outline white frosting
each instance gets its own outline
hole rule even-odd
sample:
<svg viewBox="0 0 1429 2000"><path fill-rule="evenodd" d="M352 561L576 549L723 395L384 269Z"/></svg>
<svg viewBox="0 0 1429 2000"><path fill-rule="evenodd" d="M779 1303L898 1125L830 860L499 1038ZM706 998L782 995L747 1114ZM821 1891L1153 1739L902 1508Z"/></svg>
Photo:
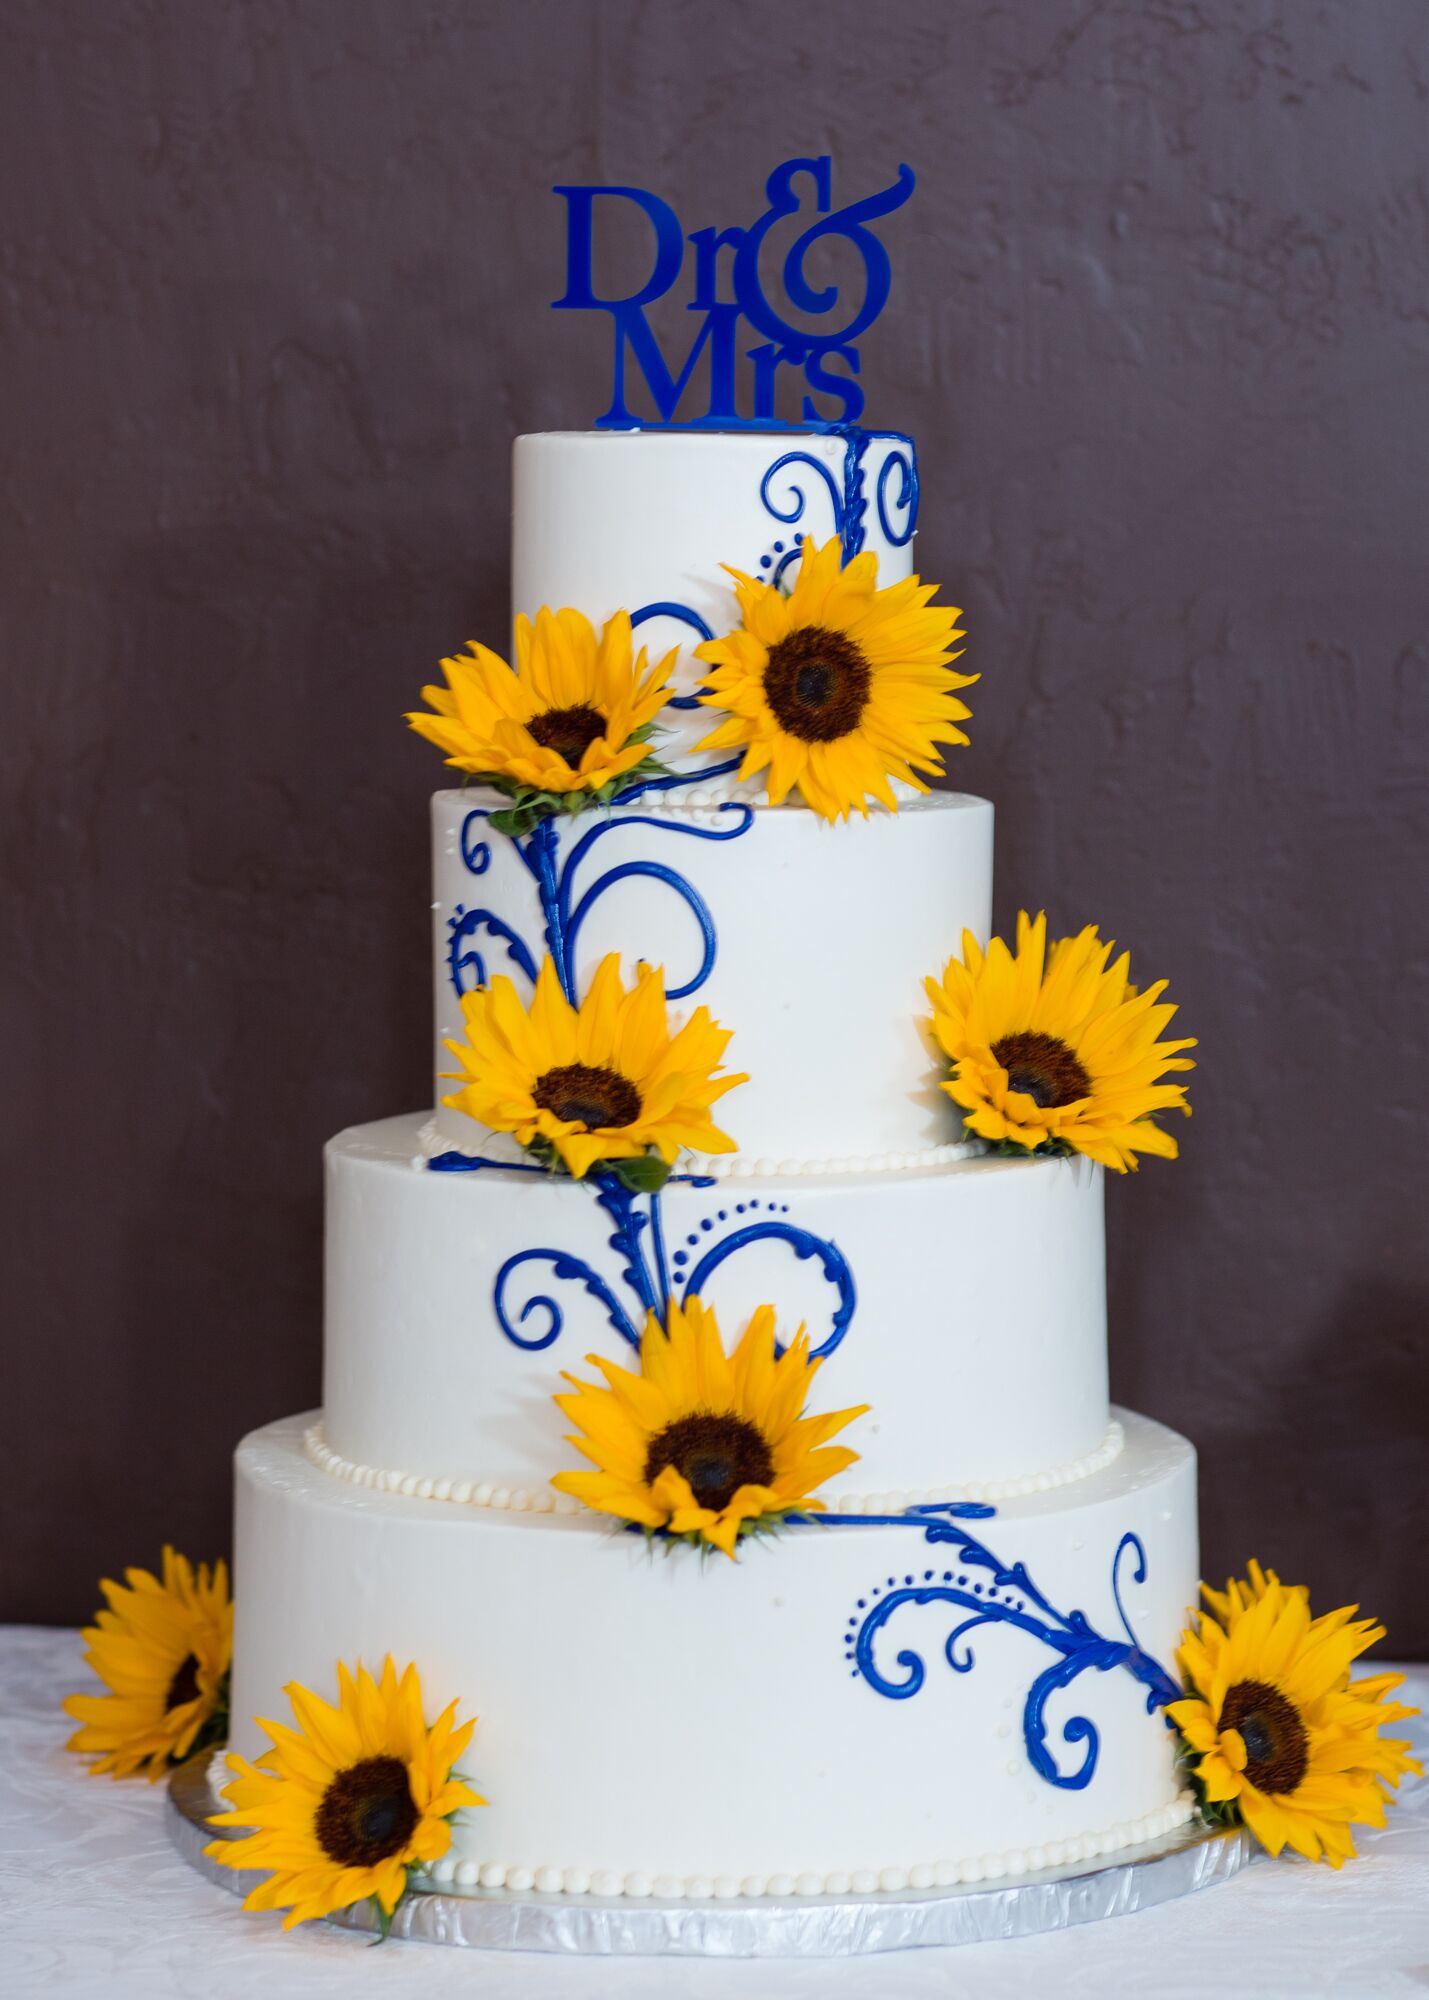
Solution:
<svg viewBox="0 0 1429 2000"><path fill-rule="evenodd" d="M357 1464L336 1452L327 1442L321 1422L315 1422L304 1432L304 1447L309 1460L330 1476L382 1491L467 1506L536 1513L579 1513L581 1504L549 1488L514 1489L485 1480L418 1475ZM935 1488L867 1493L840 1493L836 1509L840 1514L892 1513L939 1500L994 1501L1048 1491L1086 1477L1108 1466L1123 1448L1124 1432L1120 1420L1112 1419L1102 1443L1095 1452L1061 1466L1008 1480L943 1484Z"/></svg>
<svg viewBox="0 0 1429 2000"><path fill-rule="evenodd" d="M864 1161L909 1158L964 1139L956 1109L938 1085L944 1067L922 1024L929 1011L923 981L959 949L964 926L985 937L990 923L993 811L985 800L939 793L890 813L833 825L802 809L760 810L740 837L716 842L673 830L690 822L654 797L598 823L590 816L560 826L562 855L594 824L609 824L572 877L572 909L606 872L633 863L674 870L708 908L717 940L713 965L702 987L669 1009L676 1025L702 1004L733 1034L725 1067L750 1079L721 1100L715 1113L749 1170L766 1176L815 1161L861 1172ZM433 799L433 929L437 1124L450 1146L486 1151L489 1135L466 1115L440 1104L457 1086L442 1078L457 1066L445 1042L462 1039L463 1019L450 961L458 912L493 911L540 959L544 925L536 883L506 836L461 829L475 807L502 803L481 790L439 792ZM595 901L576 935L576 989L584 993L602 956L617 950L628 969L640 958L665 967L667 987L675 990L698 974L705 941L690 907L667 880L625 876ZM507 972L529 993L500 939L482 931L456 943L457 956L478 949L488 978ZM474 967L460 971L464 989L477 983Z"/></svg>
<svg viewBox="0 0 1429 2000"><path fill-rule="evenodd" d="M826 478L812 467L788 467L768 484L770 499L785 514L792 510L796 488L805 495L802 515L795 523L777 521L761 497L760 486L771 467L791 450L814 458L842 493L847 450L840 437L765 432L735 433L558 432L518 437L513 452L512 609L533 616L542 605L578 607L598 625L621 608L633 614L652 602L677 603L698 614L718 637L739 622L733 585L722 564L767 577L777 564L776 543L786 552L806 533L822 544L837 532ZM863 453L864 545L878 557L880 583L896 582L912 572L912 543L896 548L883 533L875 498L880 471L890 454L909 443L874 436ZM635 637L655 658L678 646L677 691L689 694L704 671L692 652L700 637L687 624L664 616L643 623ZM691 748L713 725L701 711L666 712L669 734L660 747L666 760ZM890 525L901 534L906 522L890 507ZM895 475L888 482L890 502L900 483Z"/></svg>
<svg viewBox="0 0 1429 2000"><path fill-rule="evenodd" d="M266 1744L252 1717L284 1715L287 1681L335 1695L335 1661L417 1660L429 1716L454 1698L481 1722L461 1767L491 1805L459 1816L450 1855L451 1884L609 1895L847 1893L986 1879L1112 1852L1182 1817L1171 1735L1126 1671L1087 1672L1049 1702L1046 1745L1064 1770L1080 1764L1084 1748L1061 1737L1071 1716L1088 1716L1101 1738L1096 1770L1085 1791L1058 1789L1037 1776L1024 1755L1021 1709L1033 1681L1057 1656L1030 1635L998 1623L971 1634L974 1667L951 1672L942 1648L963 1613L948 1604L905 1604L879 1637L876 1656L896 1678L896 1654L910 1645L926 1664L926 1682L912 1699L889 1700L849 1669L849 1621L886 1581L957 1568L957 1555L907 1527L808 1528L744 1547L738 1565L680 1548L656 1552L594 1518L459 1509L330 1480L307 1461L302 1443L309 1416L256 1432L238 1452L233 1748L251 1758ZM1174 1434L1133 1415L1119 1459L1071 1488L1011 1501L973 1529L1004 1564L1021 1562L1051 1605L1082 1610L1100 1634L1121 1636L1110 1566L1123 1534L1138 1534L1148 1558L1144 1584L1122 1564L1122 1597L1137 1645L1169 1663L1197 1586L1194 1453Z"/></svg>
<svg viewBox="0 0 1429 2000"><path fill-rule="evenodd" d="M836 1245L852 1272L858 1297L849 1330L819 1372L817 1406L871 1405L846 1434L861 1460L820 1492L831 1507L844 1495L1033 1484L1104 1450L1108 1426L1101 1170L1082 1160L1009 1160L990 1156L879 1178L821 1176L700 1188L672 1182L660 1200L669 1274L679 1293L709 1250L738 1230L774 1220ZM549 1314L537 1306L523 1322L520 1308L543 1294L559 1302L566 1325L549 1347L520 1348L500 1330L492 1304L506 1260L531 1248L572 1255L607 1283L638 1328L644 1317L610 1242L612 1221L590 1188L566 1179L514 1173L413 1171L423 1120L412 1116L352 1130L329 1143L325 1374L325 1440L341 1459L413 1478L536 1492L574 1458L551 1394L592 1350L631 1365L632 1350L578 1279L556 1280L549 1260L532 1261L510 1274L504 1299L513 1330L534 1341L548 1330ZM785 1338L805 1322L815 1346L828 1334L838 1296L816 1255L799 1257L785 1240L763 1240L740 1247L700 1283L730 1338L760 1303L775 1303Z"/></svg>

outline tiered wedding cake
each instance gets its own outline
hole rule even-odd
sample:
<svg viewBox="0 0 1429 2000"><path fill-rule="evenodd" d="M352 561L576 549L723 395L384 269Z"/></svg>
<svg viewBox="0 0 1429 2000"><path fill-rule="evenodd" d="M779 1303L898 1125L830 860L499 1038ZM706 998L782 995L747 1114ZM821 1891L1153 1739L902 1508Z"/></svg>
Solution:
<svg viewBox="0 0 1429 2000"><path fill-rule="evenodd" d="M1108 1404L1101 1169L1085 1157L1004 1157L965 1135L925 1024L924 977L990 924L992 806L941 792L834 824L693 749L713 720L690 696L709 669L682 649L657 753L681 781L631 786L623 803L512 834L486 818L512 801L476 787L433 799L437 1102L449 1093L466 994L508 975L525 1000L547 952L583 996L606 954L663 967L673 1024L708 1008L745 1080L717 1108L738 1152L682 1156L664 1189L555 1175L451 1106L343 1132L329 1144L324 1409L256 1432L238 1450L233 1747L252 1758L268 1747L253 1718L284 1716L287 1682L334 1694L336 1661L417 1661L434 1707L456 1697L482 1720L462 1767L489 1804L462 1816L432 1879L447 1887L667 1896L801 1894L967 1882L1107 1853L1173 1827L1191 1811L1158 1702L1198 1584L1194 1452L1178 1435ZM730 631L739 618L725 562L788 587L804 533L876 554L880 587L909 576L918 487L912 443L893 434L539 434L515 448L513 608L576 607L597 625L627 609L652 655ZM577 1463L554 1395L590 1352L630 1369L645 1318L691 1296L715 1308L730 1345L761 1304L824 1355L817 1404L869 1406L841 1437L860 1457L819 1489L829 1514L739 1542L737 1560L627 1532L550 1484Z"/></svg>

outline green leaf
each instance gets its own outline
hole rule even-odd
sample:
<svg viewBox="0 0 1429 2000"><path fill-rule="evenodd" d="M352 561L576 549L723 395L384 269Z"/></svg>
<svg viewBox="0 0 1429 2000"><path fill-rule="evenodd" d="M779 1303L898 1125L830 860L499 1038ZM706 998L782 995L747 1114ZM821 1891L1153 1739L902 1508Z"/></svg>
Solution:
<svg viewBox="0 0 1429 2000"><path fill-rule="evenodd" d="M986 1141L990 1156L1024 1160L1036 1158L1072 1157L1077 1150L1063 1138L1051 1138L1031 1148L1013 1140Z"/></svg>
<svg viewBox="0 0 1429 2000"><path fill-rule="evenodd" d="M671 1168L656 1154L647 1154L636 1158L629 1158L607 1163L609 1171L625 1188L634 1193L654 1193L663 1188L670 1177Z"/></svg>
<svg viewBox="0 0 1429 2000"><path fill-rule="evenodd" d="M1243 1817L1237 1800L1212 1801L1207 1798L1205 1785L1197 1770L1199 1756L1184 1739L1180 1737L1177 1758L1178 1768L1184 1784L1191 1790L1195 1797L1197 1814L1203 1824L1212 1829L1225 1830L1243 1824Z"/></svg>

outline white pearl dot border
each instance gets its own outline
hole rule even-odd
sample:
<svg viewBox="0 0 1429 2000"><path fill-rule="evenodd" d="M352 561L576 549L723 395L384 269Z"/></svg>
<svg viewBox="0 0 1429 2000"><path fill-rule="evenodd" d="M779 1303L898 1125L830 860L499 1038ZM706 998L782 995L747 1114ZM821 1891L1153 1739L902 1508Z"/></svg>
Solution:
<svg viewBox="0 0 1429 2000"><path fill-rule="evenodd" d="M1102 1441L1093 1452L1049 1469L1005 1479L948 1484L922 1489L877 1491L863 1494L843 1494L829 1503L831 1511L842 1514L889 1514L940 1501L996 1502L1046 1492L1075 1483L1105 1469L1121 1454L1125 1443L1122 1423L1112 1418Z"/></svg>
<svg viewBox="0 0 1429 2000"><path fill-rule="evenodd" d="M328 1444L320 1421L304 1429L304 1448L309 1461L327 1475L370 1490L498 1512L573 1515L586 1511L578 1500L547 1487L528 1489L490 1482L419 1475L398 1470L374 1468L343 1457ZM1113 1418L1097 1451L1054 1468L1008 1480L943 1485L929 1488L840 1495L830 1511L845 1515L901 1513L912 1507L942 1501L992 1502L1050 1491L1090 1476L1113 1462L1123 1449L1124 1433L1121 1423Z"/></svg>
<svg viewBox="0 0 1429 2000"><path fill-rule="evenodd" d="M326 1474L364 1488L422 1500L432 1500L502 1512L572 1515L586 1511L579 1501L548 1488L529 1490L490 1482L430 1477L363 1465L342 1457L327 1442L320 1422L304 1429L304 1448L309 1461Z"/></svg>
<svg viewBox="0 0 1429 2000"><path fill-rule="evenodd" d="M952 1860L848 1870L682 1876L572 1867L510 1865L444 1856L418 1878L420 1887L458 1892L503 1891L507 1893L691 1901L892 1894L989 1883L1096 1860L1169 1834L1193 1817L1196 1803L1187 1790L1166 1805L1142 1817L1096 1832Z"/></svg>
<svg viewBox="0 0 1429 2000"><path fill-rule="evenodd" d="M716 1180L822 1178L845 1175L877 1175L938 1170L983 1157L987 1147L975 1138L922 1149L865 1156L836 1156L824 1158L792 1158L685 1155L678 1164L678 1172ZM466 1152L430 1120L423 1123L418 1134L421 1151L411 1162L417 1169L425 1169L431 1157L452 1152ZM519 1165L521 1154L513 1152L510 1165Z"/></svg>

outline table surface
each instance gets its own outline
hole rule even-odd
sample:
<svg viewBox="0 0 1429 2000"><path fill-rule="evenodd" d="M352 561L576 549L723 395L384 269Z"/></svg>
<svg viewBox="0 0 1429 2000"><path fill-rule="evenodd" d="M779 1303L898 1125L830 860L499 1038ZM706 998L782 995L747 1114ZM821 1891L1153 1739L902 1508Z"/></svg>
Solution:
<svg viewBox="0 0 1429 2000"><path fill-rule="evenodd" d="M1005 1943L835 1961L588 1960L461 1951L395 1941L382 1946L322 1923L283 1933L275 1916L244 1914L236 1897L204 1881L175 1854L165 1833L163 1787L95 1778L63 1746L70 1727L57 1701L87 1680L76 1632L0 1626L0 1991L10 2000L32 1995L94 1995L106 2000L283 2000L291 1996L495 1994L501 2000L768 2000L910 2000L954 1994L992 2000L1115 1994L1192 1997L1423 1994L1429 1990L1429 1780L1409 1780L1384 1832L1361 1835L1361 1858L1338 1873L1294 1861L1260 1862L1236 1880L1159 1909L1058 1934ZM1404 1698L1429 1707L1429 1665L1411 1669ZM1424 1718L1410 1726L1429 1751Z"/></svg>

